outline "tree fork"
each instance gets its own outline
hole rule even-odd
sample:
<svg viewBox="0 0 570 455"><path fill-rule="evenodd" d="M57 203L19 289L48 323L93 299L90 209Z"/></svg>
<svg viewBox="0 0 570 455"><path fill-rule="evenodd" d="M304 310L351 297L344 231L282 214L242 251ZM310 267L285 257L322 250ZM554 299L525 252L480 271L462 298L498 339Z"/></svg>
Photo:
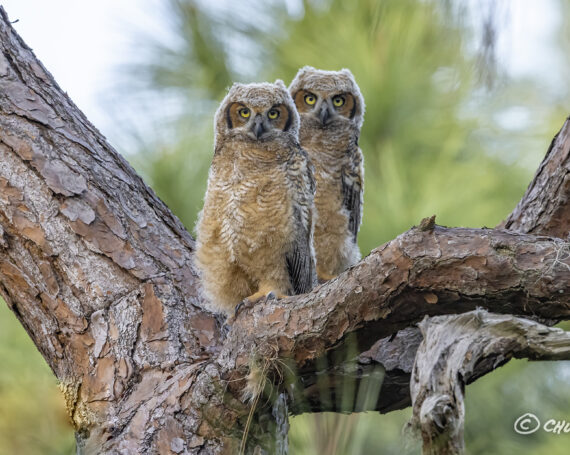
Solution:
<svg viewBox="0 0 570 455"><path fill-rule="evenodd" d="M464 452L463 432L465 411L463 402L466 384L475 377L482 364L493 369L513 358L528 358L532 360L570 360L570 334L558 328L550 328L536 322L507 315L490 314L482 309L460 315L426 318L420 325L423 339L418 350L410 384L413 404L413 416L411 424L421 435L423 442L423 454L428 455L456 455Z"/></svg>
<svg viewBox="0 0 570 455"><path fill-rule="evenodd" d="M410 384L413 406L412 426L420 430L423 441L423 452L427 454L438 453L461 454L464 448L463 436L464 414L463 398L465 385L486 373L496 368L523 351L520 344L501 342L513 334L503 335L503 339L498 341L495 331L480 329L478 344L494 348L485 351L485 359L479 358L477 362L470 362L477 345L467 351L461 351L461 347L455 346L453 352L442 353L433 339L442 326L452 332L456 325L461 323L455 315L423 321L422 325L425 333L428 327L432 329L426 334L415 359L414 370ZM526 193L510 216L499 226L518 232L540 234L568 238L570 222L568 198L570 193L570 163L570 123L568 118L560 131L554 138ZM510 328L526 336L528 344L542 342L547 337L537 337L536 328L526 321L512 318ZM526 349L528 356L549 360L553 358L570 359L568 348L559 353L555 346L549 350L548 346L540 346L540 355L531 349ZM445 377L442 370L434 372L429 359L434 359L449 369L449 376ZM563 343L567 343L568 334L555 332ZM435 386L432 375L439 376L440 384ZM541 335L551 335L550 330L543 327ZM487 357L500 358L500 361L489 362ZM416 345L407 345L406 350L416 350ZM450 394L446 394L442 385L446 383ZM500 319L498 315L489 315L490 318ZM455 354L455 365L450 361ZM428 343L432 347L427 354ZM469 364L469 368L464 368L465 363Z"/></svg>
<svg viewBox="0 0 570 455"><path fill-rule="evenodd" d="M203 308L198 277L192 263L194 240L121 156L117 154L64 93L10 25L6 13L0 7L0 291L60 381L69 414L75 428L80 453L235 453L239 448L252 405L243 402L240 389L252 360L271 361L279 374L280 362L290 362L307 386L295 394L315 411L326 406L314 394L318 359L341 348L352 333L362 350L429 315L466 312L480 306L492 311L519 314L557 320L567 319L569 310L567 243L559 239L487 229L448 229L427 223L422 229L414 228L373 251L367 258L332 281L305 295L262 303L240 314L227 334L217 317ZM260 405L253 415L246 452L287 453L283 409L304 413L294 400L279 393L275 407ZM385 411L406 405L399 393L379 398ZM409 343L401 339L402 354L419 339L411 335ZM392 352L392 366L410 357ZM553 220L561 217L564 210L553 210ZM559 170L542 166L546 176ZM395 386L407 387L408 380Z"/></svg>

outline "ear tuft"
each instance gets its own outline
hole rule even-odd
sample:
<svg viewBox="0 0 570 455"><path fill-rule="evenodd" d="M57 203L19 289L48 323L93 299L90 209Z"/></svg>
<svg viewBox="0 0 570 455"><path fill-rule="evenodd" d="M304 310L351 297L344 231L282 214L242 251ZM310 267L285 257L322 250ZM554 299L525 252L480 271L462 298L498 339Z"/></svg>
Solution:
<svg viewBox="0 0 570 455"><path fill-rule="evenodd" d="M241 88L245 85L243 84L238 82L234 82L230 88L228 92L231 91L233 91Z"/></svg>
<svg viewBox="0 0 570 455"><path fill-rule="evenodd" d="M299 73L302 73L318 71L313 67L308 65L304 65L299 71Z"/></svg>

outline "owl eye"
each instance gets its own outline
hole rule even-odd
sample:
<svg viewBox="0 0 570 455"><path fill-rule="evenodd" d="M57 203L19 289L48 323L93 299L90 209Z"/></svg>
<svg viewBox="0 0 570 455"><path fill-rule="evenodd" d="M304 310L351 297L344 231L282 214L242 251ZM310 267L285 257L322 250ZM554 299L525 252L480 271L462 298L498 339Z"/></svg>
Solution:
<svg viewBox="0 0 570 455"><path fill-rule="evenodd" d="M280 113L279 112L277 109L271 109L268 113L268 118L272 120L278 118Z"/></svg>
<svg viewBox="0 0 570 455"><path fill-rule="evenodd" d="M344 105L345 103L345 98L342 96L338 95L334 97L333 98L333 105L336 107L340 107Z"/></svg>
<svg viewBox="0 0 570 455"><path fill-rule="evenodd" d="M314 105L316 102L316 98L315 96L311 94L307 94L306 96L305 94L304 101L309 105Z"/></svg>
<svg viewBox="0 0 570 455"><path fill-rule="evenodd" d="M243 118L249 118L250 116L250 110L247 108L242 108L238 110L238 114Z"/></svg>

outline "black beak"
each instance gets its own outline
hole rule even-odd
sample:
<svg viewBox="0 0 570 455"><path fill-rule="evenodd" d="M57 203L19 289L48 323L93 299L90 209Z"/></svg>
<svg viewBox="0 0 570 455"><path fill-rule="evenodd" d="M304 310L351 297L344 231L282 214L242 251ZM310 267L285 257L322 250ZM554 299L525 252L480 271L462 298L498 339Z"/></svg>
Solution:
<svg viewBox="0 0 570 455"><path fill-rule="evenodd" d="M326 125L330 117L330 113L327 104L324 104L321 109L319 116L321 123L323 126Z"/></svg>
<svg viewBox="0 0 570 455"><path fill-rule="evenodd" d="M252 130L257 139L262 135L265 131L263 124L263 121L261 117L257 117L254 121L255 122L253 127Z"/></svg>

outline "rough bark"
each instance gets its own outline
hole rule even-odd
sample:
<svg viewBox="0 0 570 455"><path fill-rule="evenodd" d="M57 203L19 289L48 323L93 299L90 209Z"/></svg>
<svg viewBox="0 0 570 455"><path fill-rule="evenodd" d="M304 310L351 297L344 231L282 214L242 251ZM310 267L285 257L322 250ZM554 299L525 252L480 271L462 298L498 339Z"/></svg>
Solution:
<svg viewBox="0 0 570 455"><path fill-rule="evenodd" d="M570 188L566 183L570 145L568 138L570 123L568 119L554 138L543 160L523 197L509 217L497 228L522 233L532 232L541 235L550 235L566 239L568 235ZM369 371L381 364L385 369L378 410L385 412L406 407L412 404L408 386L416 352L422 338L418 328L411 327L405 329L394 336L381 339L368 351L361 354L357 360L357 368L359 376L366 377ZM476 366L477 372L474 377L479 377L493 370L496 366L481 364ZM557 322L556 317L550 322ZM541 208L542 203L546 209Z"/></svg>
<svg viewBox="0 0 570 455"><path fill-rule="evenodd" d="M533 360L570 360L570 333L557 328L550 328L536 322L507 315L490 314L482 309L456 316L448 316L427 318L419 325L424 338L418 350L410 384L413 403L413 413L412 426L422 434L424 455L452 455L464 453L463 433L465 412L464 401L465 385L478 375L483 364L488 369L493 369L513 358L527 358Z"/></svg>
<svg viewBox="0 0 570 455"><path fill-rule="evenodd" d="M199 388L210 387L206 378L217 373L202 363L219 350L219 333L215 317L199 308L199 286L191 264L194 241L179 222L66 96L9 24L2 9L0 29L0 291L60 381L69 414L76 429L78 446L86 453L99 453L100 448L137 453L180 444L189 449L206 445L199 429L204 419L196 402L202 399Z"/></svg>
<svg viewBox="0 0 570 455"><path fill-rule="evenodd" d="M465 312L480 306L496 312L519 314L562 320L570 316L567 304L570 273L567 243L559 239L517 234L497 230L436 228L424 232L416 227L374 251L361 262L334 280L306 295L258 305L236 319L230 337L236 341L229 343L222 353L227 359L237 359L237 365L247 362L249 352L257 352L263 358L292 358L307 386L314 374L314 361L327 352L330 358L349 333L354 333L360 351L368 349L380 337L389 335L430 315Z"/></svg>
<svg viewBox="0 0 570 455"><path fill-rule="evenodd" d="M416 356L410 384L413 406L413 415L411 423L421 434L424 454L461 454L464 450L463 431L465 415L463 397L466 384L505 363L513 356L535 357L541 359L569 359L568 334L541 327L541 332L537 333L537 326L524 320L511 318L507 321L510 332L498 337L496 331L483 328L474 333L473 326L464 337L463 324L469 325L470 319L466 314L465 318L452 316L433 318L422 323L423 339ZM570 189L568 172L569 166L570 144L569 133L570 123L568 118L560 131L554 138L546 155L524 196L506 221L499 226L518 232L529 232L567 238L570 226L570 217L568 200ZM480 323L482 318L486 318L489 325L494 328L506 321L499 316L480 313L474 316ZM552 337L565 345L562 352L556 344L549 349L548 344ZM416 349L416 342L404 346L406 351L412 351ZM528 346L538 342L540 354ZM518 336L518 344L511 339ZM521 337L526 337L525 342L521 344Z"/></svg>
<svg viewBox="0 0 570 455"><path fill-rule="evenodd" d="M286 453L284 413L338 408L334 401L318 397L317 374L323 366L341 376L354 373L343 367L342 351L353 336L360 352L370 348L374 341L412 325L427 315L464 312L480 306L493 311L560 320L569 318L569 245L558 239L486 229L449 229L426 224L407 232L373 252L358 265L306 295L262 303L239 315L228 332L202 305L199 281L192 265L194 241L179 222L74 105L11 27L4 11L0 9L0 292L21 322L60 381L81 453L235 453L239 448L253 407L241 399L241 389L251 365L257 365L267 374L276 405L257 405L249 426L248 452ZM375 360L405 372L420 337L401 331L392 343L385 340L361 356L361 375L377 378ZM410 380L394 375L393 396L385 394L367 407L386 411L410 404L400 391ZM340 395L339 382L328 382L332 395Z"/></svg>
<svg viewBox="0 0 570 455"><path fill-rule="evenodd" d="M511 214L503 224L505 228L516 232L531 233L566 238L570 231L570 117L553 140L547 153L536 173L524 196Z"/></svg>

